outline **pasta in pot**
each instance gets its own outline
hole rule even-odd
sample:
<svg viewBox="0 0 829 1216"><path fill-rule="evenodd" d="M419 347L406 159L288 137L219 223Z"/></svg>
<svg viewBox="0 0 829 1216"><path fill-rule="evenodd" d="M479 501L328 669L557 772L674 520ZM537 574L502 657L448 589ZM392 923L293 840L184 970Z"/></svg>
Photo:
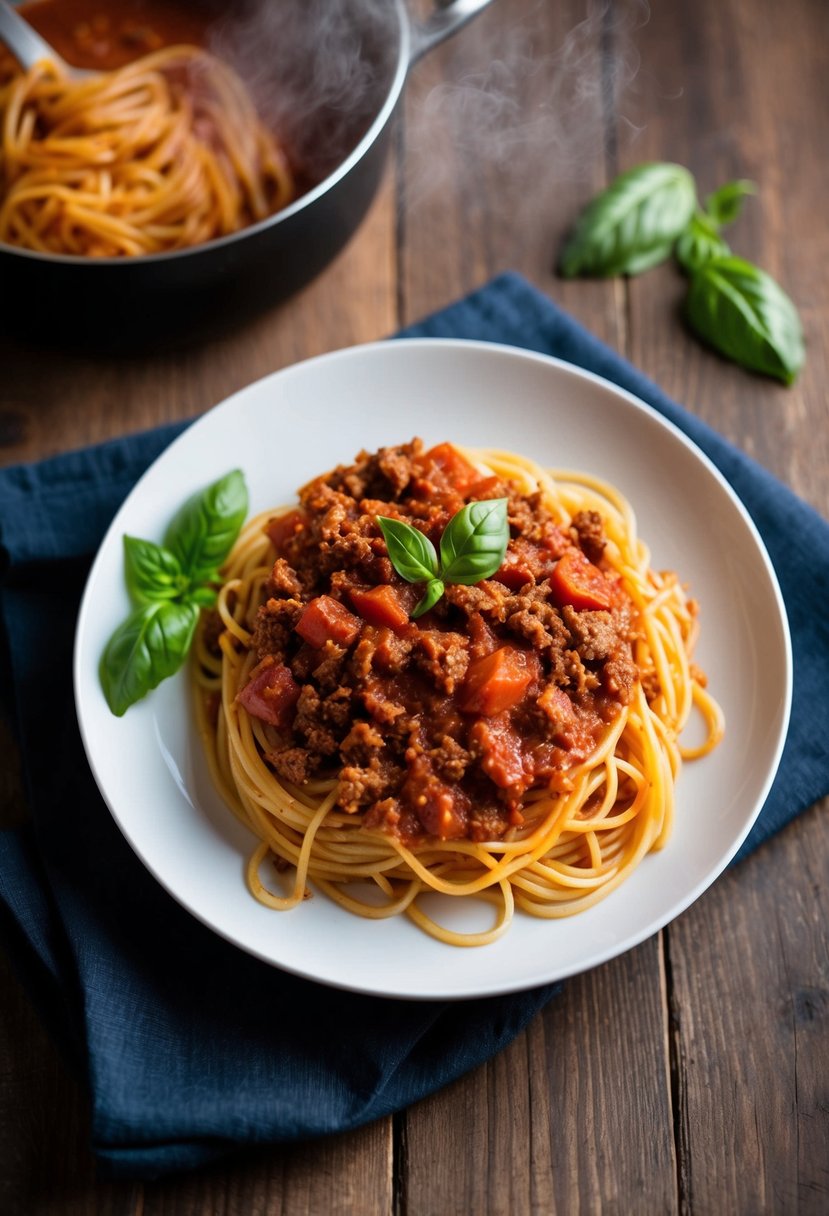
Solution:
<svg viewBox="0 0 829 1216"><path fill-rule="evenodd" d="M0 241L39 252L94 257L137 256L179 250L232 233L282 209L296 194L286 153L258 118L246 88L229 66L195 45L166 47L116 70L81 78L67 78L52 64L42 63L0 85Z"/></svg>

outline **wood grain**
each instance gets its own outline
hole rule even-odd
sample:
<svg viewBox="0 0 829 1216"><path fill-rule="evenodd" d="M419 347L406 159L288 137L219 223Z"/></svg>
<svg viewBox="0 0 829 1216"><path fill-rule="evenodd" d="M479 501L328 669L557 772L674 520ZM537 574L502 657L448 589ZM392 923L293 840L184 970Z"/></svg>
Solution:
<svg viewBox="0 0 829 1216"><path fill-rule="evenodd" d="M675 1212L676 1174L668 1081L667 1022L659 937L655 938L613 962L567 982L563 991L504 1053L463 1080L410 1109L405 1116L405 1211L424 1216L462 1216L471 1211L506 1216L519 1212L535 1216L635 1212L646 1195L648 1213Z"/></svg>

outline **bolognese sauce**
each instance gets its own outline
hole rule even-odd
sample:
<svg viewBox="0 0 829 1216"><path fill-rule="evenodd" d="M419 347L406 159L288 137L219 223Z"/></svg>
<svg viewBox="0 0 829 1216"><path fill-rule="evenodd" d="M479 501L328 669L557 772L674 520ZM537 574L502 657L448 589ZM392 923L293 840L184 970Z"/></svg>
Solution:
<svg viewBox="0 0 829 1216"><path fill-rule="evenodd" d="M428 449L416 438L411 443L359 454L353 463L314 479L300 491L298 507L269 521L266 530L276 554L251 638L257 661L236 701L267 726L266 764L291 787L322 777L337 777L337 807L408 844L429 837L441 840L499 840L528 815L529 790L567 791L570 771L590 755L605 730L631 698L639 674L633 658L633 605L606 561L602 516L591 510L578 511L566 525L553 517L539 493L524 494L519 485L478 468L448 442ZM471 585L448 585L442 598L417 621L410 618L420 591L396 574L377 517L397 518L421 530L436 546L449 521L466 503L506 497L511 537L503 563L492 577Z"/></svg>

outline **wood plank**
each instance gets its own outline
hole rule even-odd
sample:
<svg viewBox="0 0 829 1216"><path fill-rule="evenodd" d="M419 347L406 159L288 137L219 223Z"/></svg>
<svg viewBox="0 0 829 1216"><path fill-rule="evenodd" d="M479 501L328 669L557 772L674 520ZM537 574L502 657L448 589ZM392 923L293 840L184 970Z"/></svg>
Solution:
<svg viewBox="0 0 829 1216"><path fill-rule="evenodd" d="M405 1115L404 1210L423 1216L463 1216L472 1211L494 1216L567 1216L578 1213L667 1213L676 1211L676 1185L667 1066L660 940L657 936L613 962L566 982L564 990L505 1052L452 1086L411 1108Z"/></svg>
<svg viewBox="0 0 829 1216"><path fill-rule="evenodd" d="M668 931L675 1016L677 1082L683 1099L682 1163L685 1211L779 1212L824 1213L829 1205L829 959L825 945L829 906L825 881L829 866L823 804L724 877Z"/></svg>
<svg viewBox="0 0 829 1216"><path fill-rule="evenodd" d="M392 1211L392 1120L383 1119L365 1128L317 1142L285 1145L245 1152L236 1159L178 1177L145 1185L141 1216L246 1216L260 1212L269 1216L355 1216L385 1216Z"/></svg>
<svg viewBox="0 0 829 1216"><path fill-rule="evenodd" d="M573 284L555 277L554 268L561 242L583 203L605 184L603 51L606 19L598 9L585 20L583 3L571 0L540 7L534 0L499 0L454 38L435 50L416 66L407 85L401 179L401 321L405 324L447 304L504 270L518 270L608 342L620 348L624 340L624 313L617 307L622 297L616 285L598 282Z"/></svg>
<svg viewBox="0 0 829 1216"><path fill-rule="evenodd" d="M651 117L636 144L623 149L622 165L649 159L676 159L692 168L704 193L732 178L752 177L760 189L728 236L735 250L774 274L798 304L806 333L809 358L798 384L792 390L747 373L699 347L682 329L677 315L685 284L671 268L661 268L629 284L632 357L643 369L821 509L829 513L829 429L826 425L826 351L829 334L829 292L821 269L829 252L824 206L829 177L824 148L829 121L825 8L804 0L780 8L769 2L703 3L654 12L642 39L643 62L659 64L658 76L646 80L636 102ZM824 1212L829 1204L829 977L825 877L829 869L829 846L820 811L812 811L727 875L667 931L681 1207L691 1212Z"/></svg>

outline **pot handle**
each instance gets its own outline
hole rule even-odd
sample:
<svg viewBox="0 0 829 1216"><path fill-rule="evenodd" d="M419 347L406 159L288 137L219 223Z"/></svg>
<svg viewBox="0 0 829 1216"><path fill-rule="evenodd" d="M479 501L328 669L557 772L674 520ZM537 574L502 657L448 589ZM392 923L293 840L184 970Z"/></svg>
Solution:
<svg viewBox="0 0 829 1216"><path fill-rule="evenodd" d="M412 32L411 50L409 60L410 66L417 62L420 58L434 47L451 36L465 24L490 4L492 0L436 0L436 7L431 16L422 22L412 22Z"/></svg>

